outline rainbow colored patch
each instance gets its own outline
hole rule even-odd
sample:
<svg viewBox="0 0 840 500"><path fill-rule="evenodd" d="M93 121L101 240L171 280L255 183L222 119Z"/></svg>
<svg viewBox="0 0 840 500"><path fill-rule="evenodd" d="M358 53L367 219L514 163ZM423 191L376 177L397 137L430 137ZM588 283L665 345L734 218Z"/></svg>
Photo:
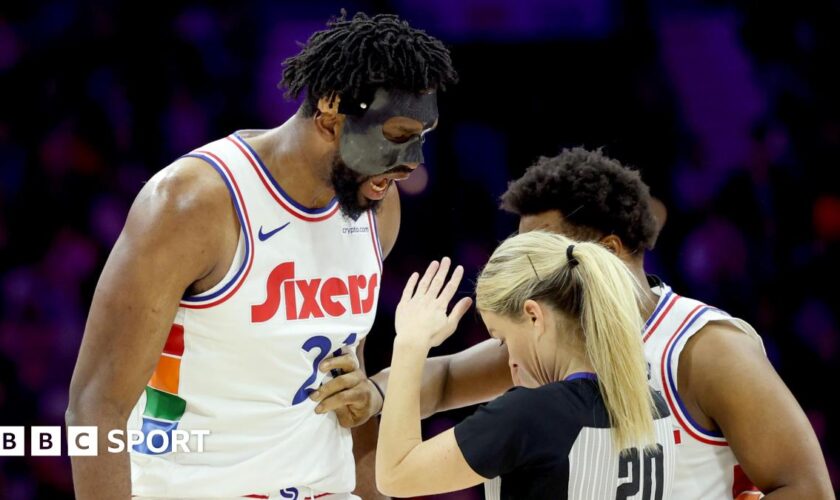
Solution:
<svg viewBox="0 0 840 500"><path fill-rule="evenodd" d="M145 390L146 398L146 404L143 416L142 432L147 436L150 431L158 430L167 435L168 447L160 451L152 451L146 441L133 447L134 451L144 454L157 455L171 452L172 431L178 428L178 424L186 409L186 401L178 395L181 359L184 351L184 329L182 325L173 324L156 368ZM156 449L162 448L163 436L153 436L151 445Z"/></svg>

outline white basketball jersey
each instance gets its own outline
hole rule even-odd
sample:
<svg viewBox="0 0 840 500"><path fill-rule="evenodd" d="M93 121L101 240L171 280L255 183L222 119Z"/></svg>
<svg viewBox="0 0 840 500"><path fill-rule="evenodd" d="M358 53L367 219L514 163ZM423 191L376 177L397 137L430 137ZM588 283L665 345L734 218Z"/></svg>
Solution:
<svg viewBox="0 0 840 500"><path fill-rule="evenodd" d="M645 354L648 362L652 386L664 396L673 415L674 437L677 444L677 462L673 488L673 498L683 500L712 500L753 499L762 496L744 474L722 433L703 428L694 421L686 410L677 389L679 357L688 340L710 321L724 321L732 324L761 344L761 339L749 324L718 309L695 300L677 295L665 284L652 289L659 295L659 301L653 313L646 323L644 332Z"/></svg>
<svg viewBox="0 0 840 500"><path fill-rule="evenodd" d="M354 222L341 215L336 199L323 209L307 210L285 194L242 135L235 134L205 146L187 155L207 162L227 184L241 227L238 251L226 277L212 289L195 296L184 297L155 372L132 413L128 428L158 433L157 440L132 447L131 453L133 494L139 496L182 498L254 497L259 498L297 498L298 492L347 493L355 487L355 468L350 432L339 425L334 414L317 415L314 404L307 396L329 376L316 369L321 360L343 348L354 349L371 328L376 310L382 263L374 214L366 212ZM190 439L189 452L166 446L161 434L172 435L172 431L208 430L203 452L197 452L198 438Z"/></svg>

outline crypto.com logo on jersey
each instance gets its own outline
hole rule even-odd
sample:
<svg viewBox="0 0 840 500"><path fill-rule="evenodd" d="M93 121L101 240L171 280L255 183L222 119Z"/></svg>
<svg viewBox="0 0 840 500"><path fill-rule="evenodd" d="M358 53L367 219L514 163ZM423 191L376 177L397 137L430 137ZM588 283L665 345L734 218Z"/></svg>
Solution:
<svg viewBox="0 0 840 500"><path fill-rule="evenodd" d="M110 430L107 435L108 445L104 451L108 453L123 453L130 447L141 447L150 454L160 454L169 452L200 453L204 451L204 437L210 434L210 430L180 430L176 429L165 432L161 430L152 430L146 433L139 430L118 430ZM29 456L62 456L62 438L63 428L59 426L32 426L28 434ZM97 456L99 452L99 432L97 426L69 426L66 431L67 455L72 456ZM25 456L27 448L27 434L25 426L0 426L0 456Z"/></svg>

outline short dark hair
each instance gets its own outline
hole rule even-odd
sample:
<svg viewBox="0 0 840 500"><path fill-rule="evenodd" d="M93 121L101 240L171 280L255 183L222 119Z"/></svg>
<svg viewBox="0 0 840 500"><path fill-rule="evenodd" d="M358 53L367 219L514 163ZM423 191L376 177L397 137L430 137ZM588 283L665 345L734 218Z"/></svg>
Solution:
<svg viewBox="0 0 840 500"><path fill-rule="evenodd" d="M448 49L437 39L418 29L413 28L397 16L382 14L371 17L359 12L350 20L346 20L346 12L342 10L341 16L328 22L328 28L314 33L298 54L285 60L282 79L279 86L286 89L286 98L297 98L305 89L307 97L301 107L304 116L312 116L317 108L317 101L323 97L344 96L357 100L379 87L415 92L433 89L445 90L446 86L457 82L458 77L452 65Z"/></svg>
<svg viewBox="0 0 840 500"><path fill-rule="evenodd" d="M501 197L503 209L521 216L537 214L551 210L558 210L573 232L572 237L582 240L594 240L610 234L618 236L626 247L632 251L653 248L657 234L657 225L651 210L649 188L642 180L638 171L625 167L617 161L604 155L600 149L591 151L579 147L565 150L555 157L542 157L518 179L510 183L507 190Z"/></svg>

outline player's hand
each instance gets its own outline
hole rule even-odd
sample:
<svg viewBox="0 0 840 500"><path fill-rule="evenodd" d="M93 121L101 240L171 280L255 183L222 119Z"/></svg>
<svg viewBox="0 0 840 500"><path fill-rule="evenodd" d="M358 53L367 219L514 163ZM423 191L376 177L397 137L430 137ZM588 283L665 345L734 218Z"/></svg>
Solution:
<svg viewBox="0 0 840 500"><path fill-rule="evenodd" d="M335 412L341 426L350 428L362 425L381 410L383 403L381 395L360 368L355 354L351 352L323 360L318 368L323 372L337 370L340 375L325 383L317 390L310 394L311 399L319 403L315 410L318 413Z"/></svg>
<svg viewBox="0 0 840 500"><path fill-rule="evenodd" d="M405 286L401 300L396 309L395 325L397 337L395 342L405 342L427 348L438 346L454 332L460 320L472 304L472 299L468 297L463 298L456 303L451 312L447 314L448 305L457 291L463 275L463 266L457 266L447 283L446 279L451 263L449 258L443 258L441 262L433 261L421 279L418 273L413 273Z"/></svg>

